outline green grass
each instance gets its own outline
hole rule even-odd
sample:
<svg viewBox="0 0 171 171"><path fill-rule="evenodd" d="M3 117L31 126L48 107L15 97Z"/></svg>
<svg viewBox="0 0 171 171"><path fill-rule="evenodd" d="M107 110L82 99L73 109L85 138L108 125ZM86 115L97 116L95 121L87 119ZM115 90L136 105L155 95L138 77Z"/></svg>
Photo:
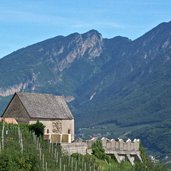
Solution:
<svg viewBox="0 0 171 171"><path fill-rule="evenodd" d="M3 124L0 122L0 132L1 136L0 141L1 139L0 148L0 171L44 171L42 170L50 171L145 171L143 170L137 170L137 168L144 168L144 163L138 163L134 166L127 162L123 162L120 164L117 163L114 158L109 156L104 160L96 158L94 155L86 155L74 154L70 156L62 152L60 148L57 144L50 144L49 142L37 137L32 133L29 130L27 125L19 125L4 124L4 131L3 131ZM153 164L148 161L150 166L146 171L167 171L164 167L159 165L161 169L159 170L157 169L155 164ZM145 156L143 157L146 164L147 164ZM23 144L23 149L22 147Z"/></svg>
<svg viewBox="0 0 171 171"><path fill-rule="evenodd" d="M83 162L76 159L66 154L62 153L61 149L60 148L57 144L50 144L49 142L45 141L40 138L38 138L30 132L29 131L27 126L25 125L20 125L20 129L22 134L23 149L23 153L19 140L20 141L18 133L18 126L12 125L5 125L4 137L4 144L2 138L1 136L0 160L1 164L6 162L3 160L8 161L6 166L8 171L20 170L27 171L31 170L40 171L44 170L49 171L73 171L77 168L83 170L81 171L85 171L84 165L87 165L86 171L94 171L91 169L94 165L95 164L87 160ZM2 133L2 124L0 124L0 133ZM99 168L97 167L96 171Z"/></svg>

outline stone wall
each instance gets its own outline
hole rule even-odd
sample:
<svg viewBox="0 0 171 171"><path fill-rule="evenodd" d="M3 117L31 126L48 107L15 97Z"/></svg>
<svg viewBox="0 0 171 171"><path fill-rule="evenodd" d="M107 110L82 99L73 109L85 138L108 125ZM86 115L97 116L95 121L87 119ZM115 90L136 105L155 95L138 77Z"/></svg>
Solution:
<svg viewBox="0 0 171 171"><path fill-rule="evenodd" d="M119 164L120 163L123 161L127 160L133 165L136 160L142 161L140 154L140 150L139 149L140 145L140 141L139 139L135 139L132 141L129 139L125 141L121 139L115 139L117 140L112 139L102 138L101 141L106 154L114 155ZM89 154L93 153L92 152L91 148L93 143L98 139L94 138L93 139L85 141L74 142L70 144L63 144L62 142L61 146L63 150L64 151L70 154L75 153L79 153L84 155L88 153Z"/></svg>
<svg viewBox="0 0 171 171"><path fill-rule="evenodd" d="M110 140L106 138L103 138L101 139L102 143L104 149L110 151L108 150L121 151L139 151L140 144L140 140L139 139L135 139L132 141L129 139L125 141L121 139L117 139L117 140L114 139Z"/></svg>
<svg viewBox="0 0 171 171"><path fill-rule="evenodd" d="M88 153L87 147L87 143L85 142L74 142L70 144L66 143L61 143L61 148L62 146L63 151L71 155L71 154L76 153L78 153L84 155Z"/></svg>

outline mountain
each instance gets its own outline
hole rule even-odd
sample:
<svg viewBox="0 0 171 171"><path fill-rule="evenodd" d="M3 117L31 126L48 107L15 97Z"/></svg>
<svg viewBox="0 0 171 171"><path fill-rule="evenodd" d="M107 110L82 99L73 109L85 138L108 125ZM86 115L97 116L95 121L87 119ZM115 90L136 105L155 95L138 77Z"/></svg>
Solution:
<svg viewBox="0 0 171 171"><path fill-rule="evenodd" d="M85 34L74 33L68 36L58 36L18 50L0 59L0 100L1 112L7 102L10 95L17 91L23 91L49 93L65 96L71 107L75 115L76 121L77 133L83 136L92 134L110 136L136 136L143 137L140 133L144 132L148 129L148 133L153 136L147 140L149 141L144 141L145 145L155 152L159 150L153 146L148 146L157 133L153 134L150 128L160 127L160 125L164 125L166 132L170 135L169 122L171 123L171 89L170 85L171 81L171 22L166 23L162 23L150 31L133 41L128 38L119 36L109 39L103 38L101 34L95 30L91 30ZM160 150L160 154L171 154L171 148L168 144L165 151ZM163 136L164 132L160 131L159 137ZM167 140L171 142L171 137L167 135Z"/></svg>

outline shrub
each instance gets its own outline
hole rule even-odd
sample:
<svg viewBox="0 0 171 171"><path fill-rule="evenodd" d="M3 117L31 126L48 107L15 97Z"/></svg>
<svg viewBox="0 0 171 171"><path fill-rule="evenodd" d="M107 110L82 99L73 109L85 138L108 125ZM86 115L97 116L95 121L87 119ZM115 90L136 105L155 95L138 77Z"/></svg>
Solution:
<svg viewBox="0 0 171 171"><path fill-rule="evenodd" d="M105 151L102 146L102 144L100 140L97 140L97 141L93 143L92 148L92 154L98 158L98 159L105 160L107 158L105 152Z"/></svg>
<svg viewBox="0 0 171 171"><path fill-rule="evenodd" d="M0 157L0 171L8 171L9 169L9 159L7 155L3 154L1 154Z"/></svg>
<svg viewBox="0 0 171 171"><path fill-rule="evenodd" d="M40 122L38 121L34 124L29 125L29 130L34 132L35 134L36 136L37 134L37 137L45 135L44 134L44 130L45 126Z"/></svg>

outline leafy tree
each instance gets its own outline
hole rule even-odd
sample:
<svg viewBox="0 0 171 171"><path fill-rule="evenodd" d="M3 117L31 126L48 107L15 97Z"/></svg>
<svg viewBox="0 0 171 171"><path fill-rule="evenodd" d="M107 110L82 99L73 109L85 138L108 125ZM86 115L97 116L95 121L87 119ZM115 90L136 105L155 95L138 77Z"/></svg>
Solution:
<svg viewBox="0 0 171 171"><path fill-rule="evenodd" d="M92 154L98 158L98 159L105 160L106 158L105 150L103 149L102 144L100 140L97 140L97 141L93 143L92 148Z"/></svg>
<svg viewBox="0 0 171 171"><path fill-rule="evenodd" d="M37 137L45 135L44 134L44 130L45 126L40 122L38 121L34 124L29 125L29 130L34 132L37 136Z"/></svg>

